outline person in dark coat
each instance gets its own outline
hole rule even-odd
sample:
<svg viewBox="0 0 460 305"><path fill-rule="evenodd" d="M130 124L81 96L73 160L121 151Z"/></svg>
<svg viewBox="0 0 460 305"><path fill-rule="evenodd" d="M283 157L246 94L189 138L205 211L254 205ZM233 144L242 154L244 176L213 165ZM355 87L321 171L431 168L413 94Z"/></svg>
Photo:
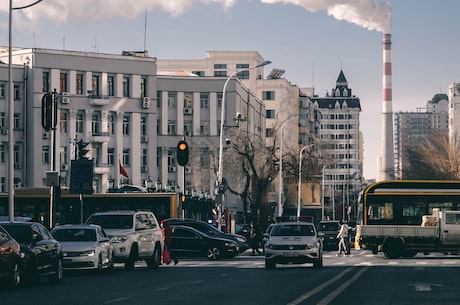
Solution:
<svg viewBox="0 0 460 305"><path fill-rule="evenodd" d="M252 247L252 255L254 256L257 251L258 256L259 255L261 254L261 250L260 252L259 248L261 241L261 233L256 226L255 227L253 222L250 223L249 238L249 245L251 249Z"/></svg>

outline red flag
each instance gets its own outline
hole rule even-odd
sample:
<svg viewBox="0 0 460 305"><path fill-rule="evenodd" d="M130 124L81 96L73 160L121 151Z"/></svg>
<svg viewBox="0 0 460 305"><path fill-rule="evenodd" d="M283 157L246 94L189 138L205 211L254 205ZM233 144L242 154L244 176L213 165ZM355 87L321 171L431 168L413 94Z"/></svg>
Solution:
<svg viewBox="0 0 460 305"><path fill-rule="evenodd" d="M124 167L122 165L120 159L119 162L119 170L120 174L126 178L129 178L128 174Z"/></svg>

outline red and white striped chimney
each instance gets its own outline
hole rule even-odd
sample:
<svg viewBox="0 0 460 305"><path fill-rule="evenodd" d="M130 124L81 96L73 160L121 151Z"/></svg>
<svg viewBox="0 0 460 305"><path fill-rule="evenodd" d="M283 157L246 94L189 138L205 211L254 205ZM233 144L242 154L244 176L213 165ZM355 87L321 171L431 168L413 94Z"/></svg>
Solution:
<svg viewBox="0 0 460 305"><path fill-rule="evenodd" d="M380 180L387 180L394 179L394 171L395 173L394 164L393 139L393 126L392 93L392 75L391 52L391 34L383 34L383 90L382 125L382 152L380 168Z"/></svg>

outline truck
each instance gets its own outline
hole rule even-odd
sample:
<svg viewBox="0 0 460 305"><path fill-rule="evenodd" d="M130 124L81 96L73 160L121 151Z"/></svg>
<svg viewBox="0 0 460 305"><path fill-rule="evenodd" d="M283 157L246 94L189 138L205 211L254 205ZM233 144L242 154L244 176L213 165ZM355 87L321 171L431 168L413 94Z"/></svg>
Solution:
<svg viewBox="0 0 460 305"><path fill-rule="evenodd" d="M423 215L421 225L358 225L356 229L356 242L361 248L370 250L375 254L382 251L387 258L412 257L419 253L427 254L432 253L456 254L460 253L460 211L441 211L438 209L433 209L432 215Z"/></svg>

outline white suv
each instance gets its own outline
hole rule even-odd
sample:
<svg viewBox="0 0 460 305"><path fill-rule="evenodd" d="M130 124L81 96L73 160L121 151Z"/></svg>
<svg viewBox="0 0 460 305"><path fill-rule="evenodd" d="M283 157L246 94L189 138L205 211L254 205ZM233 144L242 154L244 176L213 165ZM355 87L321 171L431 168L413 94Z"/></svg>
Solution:
<svg viewBox="0 0 460 305"><path fill-rule="evenodd" d="M133 269L136 261L145 260L149 268L157 268L161 262L161 256L164 246L161 229L155 216L151 211L139 210L122 210L118 211L97 212L91 215L86 222L88 224L99 224L112 239L114 255L113 256L114 262L124 262L126 269Z"/></svg>
<svg viewBox="0 0 460 305"><path fill-rule="evenodd" d="M313 263L314 268L322 267L323 263L322 249L322 238L318 236L314 224L306 222L285 222L274 224L269 234L265 236L267 240L265 244L265 263L266 269L272 269L276 267L276 264L296 264Z"/></svg>

